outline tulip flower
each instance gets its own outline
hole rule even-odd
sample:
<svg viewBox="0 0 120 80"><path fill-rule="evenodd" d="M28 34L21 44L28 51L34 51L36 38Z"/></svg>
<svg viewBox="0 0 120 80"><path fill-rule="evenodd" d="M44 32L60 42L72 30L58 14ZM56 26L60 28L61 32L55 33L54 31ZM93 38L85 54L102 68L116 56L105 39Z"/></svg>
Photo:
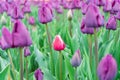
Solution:
<svg viewBox="0 0 120 80"><path fill-rule="evenodd" d="M100 80L114 80L115 77L117 72L117 65L116 61L112 56L111 54L107 54L107 55L103 57L98 66L97 71L99 79Z"/></svg>
<svg viewBox="0 0 120 80"><path fill-rule="evenodd" d="M63 80L62 73L63 68L62 70L63 67L62 64L63 60L62 62L63 58L63 56L61 51L64 50L65 46L65 44L61 38L60 35L56 35L54 40L53 41L53 46L54 50L59 51L59 80Z"/></svg>
<svg viewBox="0 0 120 80"><path fill-rule="evenodd" d="M23 13L20 8L20 6L14 6L13 10L11 12L11 17L14 19L23 19L24 17Z"/></svg>
<svg viewBox="0 0 120 80"><path fill-rule="evenodd" d="M91 3L89 3L88 6L85 17L85 22L86 26L96 28L104 25L104 18L100 13L99 9L95 4Z"/></svg>
<svg viewBox="0 0 120 80"><path fill-rule="evenodd" d="M42 7L39 8L38 13L39 22L43 24L45 24L52 21L53 19L53 12L52 8L50 4L45 4L45 2L42 6Z"/></svg>
<svg viewBox="0 0 120 80"><path fill-rule="evenodd" d="M74 54L71 60L71 63L73 67L78 67L80 65L81 61L80 50L77 50Z"/></svg>
<svg viewBox="0 0 120 80"><path fill-rule="evenodd" d="M120 11L116 13L115 18L119 20L120 20Z"/></svg>
<svg viewBox="0 0 120 80"><path fill-rule="evenodd" d="M109 19L108 20L107 24L106 25L106 29L112 30L116 30L117 25L117 21L114 15L111 15Z"/></svg>
<svg viewBox="0 0 120 80"><path fill-rule="evenodd" d="M27 29L23 23L19 20L17 20L14 24L14 25L12 33L10 33L8 29L4 27L3 28L3 33L2 31L4 38L6 41L12 48L17 47L23 47L30 46L32 43L32 41L29 33Z"/></svg>
<svg viewBox="0 0 120 80"><path fill-rule="evenodd" d="M65 46L65 44L60 36L61 35L56 35L54 41L53 42L53 46L54 50L59 51L64 50Z"/></svg>
<svg viewBox="0 0 120 80"><path fill-rule="evenodd" d="M24 57L26 57L30 55L31 54L29 48L30 47L25 47L24 50Z"/></svg>
<svg viewBox="0 0 120 80"><path fill-rule="evenodd" d="M34 74L36 80L43 80L43 74L41 70L42 69L37 69Z"/></svg>
<svg viewBox="0 0 120 80"><path fill-rule="evenodd" d="M25 1L23 6L22 9L22 10L24 14L27 13L31 13L31 7L30 9L31 5L28 1Z"/></svg>
<svg viewBox="0 0 120 80"><path fill-rule="evenodd" d="M81 6L81 10L83 15L85 15L87 10L88 5L84 2L82 0Z"/></svg>

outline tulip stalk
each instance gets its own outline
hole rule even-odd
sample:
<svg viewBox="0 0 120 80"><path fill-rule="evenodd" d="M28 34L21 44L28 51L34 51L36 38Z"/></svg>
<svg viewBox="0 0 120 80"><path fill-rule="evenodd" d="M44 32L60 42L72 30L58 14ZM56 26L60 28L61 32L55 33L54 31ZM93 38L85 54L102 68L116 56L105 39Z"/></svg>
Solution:
<svg viewBox="0 0 120 80"><path fill-rule="evenodd" d="M61 51L59 51L59 62L60 60L59 65L59 77L60 79L58 80L63 80L62 75L62 58L63 60Z"/></svg>
<svg viewBox="0 0 120 80"><path fill-rule="evenodd" d="M90 57L89 55L90 64L90 68L92 64L92 35L88 35L88 37L89 49Z"/></svg>
<svg viewBox="0 0 120 80"><path fill-rule="evenodd" d="M23 50L22 48L19 49L20 55L20 80L23 80L23 72L24 74L23 67L23 60L24 62L23 57L23 52L22 54Z"/></svg>
<svg viewBox="0 0 120 80"><path fill-rule="evenodd" d="M95 56L96 66L96 70L97 70L98 60L98 47L97 34L97 29L95 27L94 32L95 44ZM96 79L97 80L97 76ZM97 71L96 71L96 72L97 72Z"/></svg>
<svg viewBox="0 0 120 80"><path fill-rule="evenodd" d="M48 25L46 24L47 38L48 36L48 42L50 50L50 58L51 56L50 60L51 66L51 70L53 74L54 75L55 75L54 66L54 62L53 58L52 49L51 43L49 30L48 29Z"/></svg>
<svg viewBox="0 0 120 80"><path fill-rule="evenodd" d="M74 80L77 80L77 67L75 67L75 72L74 76L75 76Z"/></svg>
<svg viewBox="0 0 120 80"><path fill-rule="evenodd" d="M16 80L16 75L13 62L11 55L9 50L7 50L10 61L10 63L12 67L13 77L14 79L12 80Z"/></svg>
<svg viewBox="0 0 120 80"><path fill-rule="evenodd" d="M72 36L72 20L69 20L69 31L71 38Z"/></svg>
<svg viewBox="0 0 120 80"><path fill-rule="evenodd" d="M28 78L28 60L26 56L26 80L30 80Z"/></svg>
<svg viewBox="0 0 120 80"><path fill-rule="evenodd" d="M108 30L107 38L109 41L110 34L110 30Z"/></svg>

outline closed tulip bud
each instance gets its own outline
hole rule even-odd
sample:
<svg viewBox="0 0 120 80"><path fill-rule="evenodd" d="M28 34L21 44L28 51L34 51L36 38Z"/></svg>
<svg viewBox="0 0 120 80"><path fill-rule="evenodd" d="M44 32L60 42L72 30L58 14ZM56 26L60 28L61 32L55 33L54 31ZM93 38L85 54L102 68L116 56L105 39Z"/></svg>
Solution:
<svg viewBox="0 0 120 80"><path fill-rule="evenodd" d="M81 10L83 15L85 15L87 10L88 5L84 2L82 0L81 6Z"/></svg>
<svg viewBox="0 0 120 80"><path fill-rule="evenodd" d="M26 57L30 55L31 54L30 51L29 47L25 47L24 50L24 57Z"/></svg>
<svg viewBox="0 0 120 80"><path fill-rule="evenodd" d="M98 66L97 71L99 79L100 80L114 80L115 77L117 72L117 65L116 60L111 56L113 55L108 54L107 55L103 57Z"/></svg>
<svg viewBox="0 0 120 80"><path fill-rule="evenodd" d="M70 9L67 14L67 16L68 20L72 20L73 14L72 10Z"/></svg>
<svg viewBox="0 0 120 80"><path fill-rule="evenodd" d="M99 9L95 4L91 3L89 3L88 6L85 17L85 22L86 26L96 28L100 27L104 25L104 18L100 13Z"/></svg>
<svg viewBox="0 0 120 80"><path fill-rule="evenodd" d="M109 19L108 20L107 24L106 25L106 29L112 30L116 30L117 25L117 21L115 17L113 16L115 15L111 15Z"/></svg>
<svg viewBox="0 0 120 80"><path fill-rule="evenodd" d="M43 80L43 74L41 70L42 69L37 69L34 74L36 80Z"/></svg>
<svg viewBox="0 0 120 80"><path fill-rule="evenodd" d="M77 50L74 54L71 60L71 63L73 67L78 67L80 65L81 61L80 50Z"/></svg>
<svg viewBox="0 0 120 80"><path fill-rule="evenodd" d="M32 15L29 19L29 23L30 25L34 25L35 24L35 20L33 16Z"/></svg>
<svg viewBox="0 0 120 80"><path fill-rule="evenodd" d="M53 19L53 13L52 6L48 4L44 4L39 8L38 13L39 22L43 24L45 24L52 21Z"/></svg>
<svg viewBox="0 0 120 80"><path fill-rule="evenodd" d="M53 42L53 46L54 50L59 51L64 50L65 46L65 44L61 38L60 35L56 35L54 41Z"/></svg>
<svg viewBox="0 0 120 80"><path fill-rule="evenodd" d="M104 5L103 10L106 12L110 11L112 8L112 4L114 0L106 0Z"/></svg>
<svg viewBox="0 0 120 80"><path fill-rule="evenodd" d="M88 27L86 26L84 21L85 19L83 17L81 25L81 29L80 27L82 33L85 34L94 34L94 28Z"/></svg>

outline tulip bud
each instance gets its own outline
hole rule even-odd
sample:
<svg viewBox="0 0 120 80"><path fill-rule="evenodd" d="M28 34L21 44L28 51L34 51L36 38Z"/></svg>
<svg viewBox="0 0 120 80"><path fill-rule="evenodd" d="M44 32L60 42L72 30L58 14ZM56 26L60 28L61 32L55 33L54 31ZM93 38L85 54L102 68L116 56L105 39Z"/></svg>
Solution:
<svg viewBox="0 0 120 80"><path fill-rule="evenodd" d="M106 29L112 30L116 30L117 22L115 17L113 16L115 15L111 15L106 25Z"/></svg>
<svg viewBox="0 0 120 80"><path fill-rule="evenodd" d="M43 80L43 74L41 70L42 69L37 69L34 74L36 80Z"/></svg>
<svg viewBox="0 0 120 80"><path fill-rule="evenodd" d="M117 72L117 65L116 61L112 56L111 54L107 54L107 55L103 57L98 66L97 71L99 79L100 80L114 80L115 77Z"/></svg>
<svg viewBox="0 0 120 80"><path fill-rule="evenodd" d="M29 19L29 23L30 25L34 25L35 24L35 20L34 17L31 16Z"/></svg>
<svg viewBox="0 0 120 80"><path fill-rule="evenodd" d="M6 20L4 16L4 14L1 18L1 22L3 26L4 25L6 24Z"/></svg>
<svg viewBox="0 0 120 80"><path fill-rule="evenodd" d="M71 63L73 67L78 67L80 65L81 61L80 50L77 50L74 54L71 60Z"/></svg>
<svg viewBox="0 0 120 80"><path fill-rule="evenodd" d="M53 42L53 46L54 50L59 51L64 50L65 46L65 44L61 38L60 35L56 35L56 36Z"/></svg>
<svg viewBox="0 0 120 80"><path fill-rule="evenodd" d="M25 47L24 50L24 57L26 57L30 55L31 54L30 51L29 47Z"/></svg>
<svg viewBox="0 0 120 80"><path fill-rule="evenodd" d="M67 17L69 21L71 21L73 16L73 13L71 9L70 9L67 14Z"/></svg>

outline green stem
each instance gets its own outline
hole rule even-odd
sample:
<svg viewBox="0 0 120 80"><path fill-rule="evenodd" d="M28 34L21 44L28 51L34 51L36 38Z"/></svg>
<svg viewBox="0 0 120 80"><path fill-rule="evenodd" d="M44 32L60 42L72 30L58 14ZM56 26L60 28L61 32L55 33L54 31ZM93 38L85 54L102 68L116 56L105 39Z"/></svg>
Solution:
<svg viewBox="0 0 120 80"><path fill-rule="evenodd" d="M59 65L59 73L60 71L59 76L60 79L58 80L60 80L64 79L62 77L62 58L63 60L61 51L59 51L59 62L60 60Z"/></svg>
<svg viewBox="0 0 120 80"><path fill-rule="evenodd" d="M50 50L50 58L51 56L50 60L51 66L51 70L54 76L55 74L54 67L54 63L53 56L51 43L50 34L48 29L48 25L46 23L46 28L48 40L48 42Z"/></svg>
<svg viewBox="0 0 120 80"><path fill-rule="evenodd" d="M75 67L75 72L74 76L75 74L75 79L73 80L77 80L77 67Z"/></svg>
<svg viewBox="0 0 120 80"><path fill-rule="evenodd" d="M89 41L88 39L89 45L89 49L90 57L89 55L90 65L90 69L92 65L92 35L88 35L89 39L88 37Z"/></svg>
<svg viewBox="0 0 120 80"><path fill-rule="evenodd" d="M97 29L95 27L94 32L95 44L95 57L96 65L96 69L94 70L97 70L97 69L98 61L98 47L97 34ZM97 80L97 76L96 76L96 80ZM97 74L97 71L96 71L96 75Z"/></svg>
<svg viewBox="0 0 120 80"><path fill-rule="evenodd" d="M107 40L108 39L109 41L110 35L110 30L108 30Z"/></svg>
<svg viewBox="0 0 120 80"><path fill-rule="evenodd" d="M23 57L23 52L22 54L23 50L22 48L19 49L20 55L20 80L23 80L23 72L24 74L23 67L23 60L24 62Z"/></svg>
<svg viewBox="0 0 120 80"><path fill-rule="evenodd" d="M11 55L9 50L7 50L10 61L10 63L12 67L13 76L14 80L16 80L16 75L13 62Z"/></svg>
<svg viewBox="0 0 120 80"><path fill-rule="evenodd" d="M28 60L26 56L26 80L30 80L28 78Z"/></svg>
<svg viewBox="0 0 120 80"><path fill-rule="evenodd" d="M72 36L72 20L69 20L69 31L71 38Z"/></svg>

